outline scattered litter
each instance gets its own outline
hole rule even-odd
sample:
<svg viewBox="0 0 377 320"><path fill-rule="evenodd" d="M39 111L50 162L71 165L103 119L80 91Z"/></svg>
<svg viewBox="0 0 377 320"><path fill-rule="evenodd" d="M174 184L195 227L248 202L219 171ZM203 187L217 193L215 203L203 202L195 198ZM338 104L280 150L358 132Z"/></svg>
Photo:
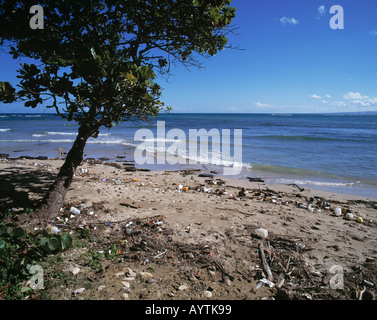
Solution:
<svg viewBox="0 0 377 320"><path fill-rule="evenodd" d="M348 220L354 220L354 217L352 213L347 213L345 217L347 221Z"/></svg>
<svg viewBox="0 0 377 320"><path fill-rule="evenodd" d="M343 215L342 212L342 208L340 207L336 207L335 210L335 215L338 216L338 217Z"/></svg>
<svg viewBox="0 0 377 320"><path fill-rule="evenodd" d="M258 281L264 284L268 284L267 285L272 288L273 286L274 288L274 283L271 281L265 278L263 278Z"/></svg>
<svg viewBox="0 0 377 320"><path fill-rule="evenodd" d="M76 215L81 213L81 211L75 207L71 207L70 212L71 212Z"/></svg>
<svg viewBox="0 0 377 320"><path fill-rule="evenodd" d="M62 231L60 229L55 226L48 225L50 226L47 227L47 231L51 233L52 234L58 234Z"/></svg>

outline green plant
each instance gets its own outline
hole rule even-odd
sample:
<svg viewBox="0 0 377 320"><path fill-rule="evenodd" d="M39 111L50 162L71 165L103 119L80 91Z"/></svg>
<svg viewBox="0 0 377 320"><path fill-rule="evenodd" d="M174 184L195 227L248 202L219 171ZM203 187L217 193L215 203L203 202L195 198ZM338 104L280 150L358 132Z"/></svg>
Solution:
<svg viewBox="0 0 377 320"><path fill-rule="evenodd" d="M30 290L21 290L22 282L31 278L30 268L45 258L47 254L54 254L66 250L72 246L72 238L66 233L59 235L55 235L49 234L46 230L33 233L27 233L22 227L10 227L2 222L0 224L0 296L6 298L20 298L24 294L30 293Z"/></svg>

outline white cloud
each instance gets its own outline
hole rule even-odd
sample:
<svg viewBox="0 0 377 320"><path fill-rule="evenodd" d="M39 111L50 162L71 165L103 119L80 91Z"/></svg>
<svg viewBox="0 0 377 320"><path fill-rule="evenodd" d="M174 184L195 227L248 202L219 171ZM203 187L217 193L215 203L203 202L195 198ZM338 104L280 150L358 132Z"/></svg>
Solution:
<svg viewBox="0 0 377 320"><path fill-rule="evenodd" d="M377 106L377 97L371 98L368 96L364 96L357 92L350 92L342 96L347 100L349 100L349 102L351 105L355 105L360 107L364 107Z"/></svg>
<svg viewBox="0 0 377 320"><path fill-rule="evenodd" d="M254 105L258 107L266 107L270 105L268 104L264 104L260 102L255 102Z"/></svg>
<svg viewBox="0 0 377 320"><path fill-rule="evenodd" d="M320 5L322 6L319 6L317 10L318 10L319 15L322 16L325 14L326 10L325 6L324 5Z"/></svg>
<svg viewBox="0 0 377 320"><path fill-rule="evenodd" d="M293 18L283 17L281 19L280 17L280 22L284 25L288 24L292 25L296 25L299 24L299 21L292 17Z"/></svg>
<svg viewBox="0 0 377 320"><path fill-rule="evenodd" d="M322 98L316 94L312 94L310 97L313 98L318 99Z"/></svg>
<svg viewBox="0 0 377 320"><path fill-rule="evenodd" d="M327 94L324 96L327 98L331 98L331 95Z"/></svg>
<svg viewBox="0 0 377 320"><path fill-rule="evenodd" d="M366 99L370 97L366 96L363 96L359 93L355 92L350 92L346 94L343 97L348 100L362 99Z"/></svg>
<svg viewBox="0 0 377 320"><path fill-rule="evenodd" d="M371 35L376 36L377 34L377 30L372 30L370 33Z"/></svg>

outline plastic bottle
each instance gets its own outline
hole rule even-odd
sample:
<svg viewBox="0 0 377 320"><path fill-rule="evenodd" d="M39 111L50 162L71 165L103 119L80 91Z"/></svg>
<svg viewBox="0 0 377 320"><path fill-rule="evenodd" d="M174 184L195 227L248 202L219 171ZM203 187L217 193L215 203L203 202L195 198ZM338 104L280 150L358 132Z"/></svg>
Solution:
<svg viewBox="0 0 377 320"><path fill-rule="evenodd" d="M80 214L80 210L75 207L71 207L70 212L74 214Z"/></svg>
<svg viewBox="0 0 377 320"><path fill-rule="evenodd" d="M52 234L57 234L61 232L62 231L55 226L51 226L51 225L47 227L47 231L48 231Z"/></svg>

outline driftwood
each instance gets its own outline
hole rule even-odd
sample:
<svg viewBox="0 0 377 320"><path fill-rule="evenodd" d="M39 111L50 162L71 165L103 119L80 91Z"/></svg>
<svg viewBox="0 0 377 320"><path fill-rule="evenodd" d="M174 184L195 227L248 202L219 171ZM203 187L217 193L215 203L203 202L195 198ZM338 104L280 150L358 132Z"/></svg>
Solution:
<svg viewBox="0 0 377 320"><path fill-rule="evenodd" d="M119 205L132 208L134 209L138 209L142 207L138 206L137 206L125 203L119 203Z"/></svg>
<svg viewBox="0 0 377 320"><path fill-rule="evenodd" d="M287 186L292 186L298 188L300 192L302 192L306 189L302 188L296 184L287 184Z"/></svg>
<svg viewBox="0 0 377 320"><path fill-rule="evenodd" d="M270 268L265 257L263 244L263 240L261 240L259 246L260 254L263 266L264 269L267 274L267 280L271 281L272 283L273 279L273 276Z"/></svg>

